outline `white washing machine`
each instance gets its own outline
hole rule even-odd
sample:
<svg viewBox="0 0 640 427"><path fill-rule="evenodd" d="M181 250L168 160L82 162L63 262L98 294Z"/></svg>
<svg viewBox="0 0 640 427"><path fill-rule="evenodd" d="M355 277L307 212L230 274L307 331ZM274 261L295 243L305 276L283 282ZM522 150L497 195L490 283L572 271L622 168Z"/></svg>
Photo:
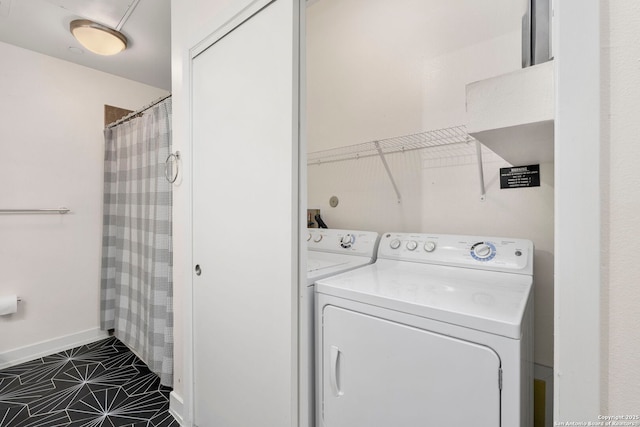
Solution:
<svg viewBox="0 0 640 427"><path fill-rule="evenodd" d="M317 425L324 427L430 427L453 426L495 427L531 427L533 423L533 324L532 281L534 247L531 241L519 239L427 234L387 233L381 237L376 263L338 276L316 281L317 397Z"/></svg>
<svg viewBox="0 0 640 427"><path fill-rule="evenodd" d="M375 259L379 237L378 232L332 229L308 229L307 248L307 281L300 293L301 302L300 307L301 328L300 347L300 427L312 427L315 423L315 384L314 361L315 357L314 344L314 284L317 280L346 272L373 263Z"/></svg>

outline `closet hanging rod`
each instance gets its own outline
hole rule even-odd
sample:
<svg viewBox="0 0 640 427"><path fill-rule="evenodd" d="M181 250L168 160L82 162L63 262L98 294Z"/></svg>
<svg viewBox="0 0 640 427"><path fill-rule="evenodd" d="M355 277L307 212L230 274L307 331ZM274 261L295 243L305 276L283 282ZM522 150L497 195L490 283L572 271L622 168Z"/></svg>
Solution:
<svg viewBox="0 0 640 427"><path fill-rule="evenodd" d="M14 214L35 213L51 213L66 214L70 212L70 209L65 207L61 207L59 208L35 209L0 209L0 214Z"/></svg>
<svg viewBox="0 0 640 427"><path fill-rule="evenodd" d="M105 126L106 129L108 129L130 120L134 118L140 114L172 96L172 93L167 95L163 96L149 104L143 107L138 110L132 112L116 121Z"/></svg>

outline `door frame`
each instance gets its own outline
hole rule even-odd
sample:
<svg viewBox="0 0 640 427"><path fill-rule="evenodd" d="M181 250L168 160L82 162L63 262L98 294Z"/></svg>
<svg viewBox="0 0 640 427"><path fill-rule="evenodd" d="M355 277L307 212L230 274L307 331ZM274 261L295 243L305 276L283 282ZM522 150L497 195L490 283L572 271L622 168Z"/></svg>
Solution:
<svg viewBox="0 0 640 427"><path fill-rule="evenodd" d="M596 0L555 0L554 50L556 54L555 95L555 175L554 324L554 421L597 421L599 415L606 411L606 360L608 349L604 344L607 334L600 328L607 323L603 294L601 270L601 189L600 139L601 135L600 70L600 2Z"/></svg>

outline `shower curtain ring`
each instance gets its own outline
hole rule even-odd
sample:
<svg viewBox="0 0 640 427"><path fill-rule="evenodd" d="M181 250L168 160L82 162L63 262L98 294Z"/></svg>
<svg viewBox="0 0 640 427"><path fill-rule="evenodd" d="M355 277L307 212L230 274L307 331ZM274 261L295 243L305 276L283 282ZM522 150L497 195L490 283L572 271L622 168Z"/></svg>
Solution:
<svg viewBox="0 0 640 427"><path fill-rule="evenodd" d="M180 151L176 151L176 153L170 153L165 162L165 177L169 183L173 184L177 179L179 173L179 169ZM175 173L172 177L171 175L173 171L173 167L172 166L175 161Z"/></svg>

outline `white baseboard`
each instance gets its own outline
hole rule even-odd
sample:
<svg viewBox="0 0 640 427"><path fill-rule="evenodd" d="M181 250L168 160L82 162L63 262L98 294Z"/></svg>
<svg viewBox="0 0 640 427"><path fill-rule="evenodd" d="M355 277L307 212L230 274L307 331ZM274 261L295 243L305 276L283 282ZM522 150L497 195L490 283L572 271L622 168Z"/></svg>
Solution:
<svg viewBox="0 0 640 427"><path fill-rule="evenodd" d="M176 420L180 425L184 427L183 414L184 405L182 397L177 394L173 391L170 394L169 399L170 401L169 412Z"/></svg>
<svg viewBox="0 0 640 427"><path fill-rule="evenodd" d="M3 369L62 351L103 339L108 337L108 332L95 328L43 341L26 346L6 351L0 354L0 369Z"/></svg>

